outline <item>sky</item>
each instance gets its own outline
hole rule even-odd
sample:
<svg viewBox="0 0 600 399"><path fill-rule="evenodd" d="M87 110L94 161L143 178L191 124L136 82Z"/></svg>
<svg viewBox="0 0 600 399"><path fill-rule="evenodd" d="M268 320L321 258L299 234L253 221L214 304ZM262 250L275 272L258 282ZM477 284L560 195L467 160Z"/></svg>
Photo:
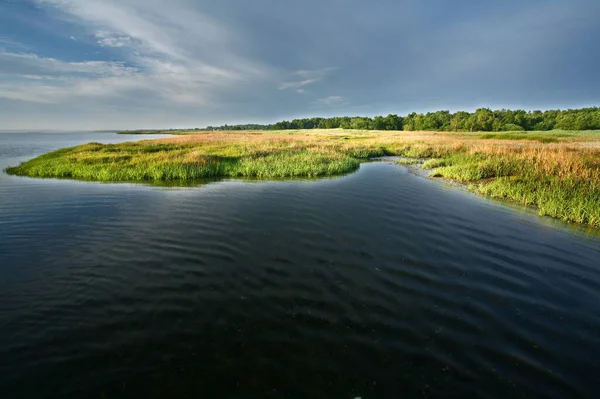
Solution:
<svg viewBox="0 0 600 399"><path fill-rule="evenodd" d="M444 110L473 110L479 107L538 109L571 108L600 105L600 1L596 0L301 0L0 0L0 130L21 129L98 130L102 129L185 128L241 123L268 123L300 117L358 115L368 116Z"/></svg>

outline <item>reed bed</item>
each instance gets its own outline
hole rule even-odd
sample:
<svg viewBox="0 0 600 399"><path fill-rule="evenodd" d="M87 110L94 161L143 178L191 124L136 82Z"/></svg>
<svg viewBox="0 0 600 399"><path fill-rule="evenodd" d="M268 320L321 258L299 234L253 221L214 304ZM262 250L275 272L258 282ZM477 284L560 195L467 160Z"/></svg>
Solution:
<svg viewBox="0 0 600 399"><path fill-rule="evenodd" d="M431 176L442 177L467 184L472 190L487 195L537 207L540 213L569 221L600 227L600 136L599 132L574 133L546 132L485 134L475 133L345 131L340 129L273 133L260 131L243 133L235 132L207 133L111 145L92 143L49 153L7 169L7 173L21 176L77 179L97 181L136 181L157 182L180 181L211 177L251 177L264 178L315 177L348 173L358 169L361 160L384 155L395 155L413 159L428 159L422 166L431 170Z"/></svg>

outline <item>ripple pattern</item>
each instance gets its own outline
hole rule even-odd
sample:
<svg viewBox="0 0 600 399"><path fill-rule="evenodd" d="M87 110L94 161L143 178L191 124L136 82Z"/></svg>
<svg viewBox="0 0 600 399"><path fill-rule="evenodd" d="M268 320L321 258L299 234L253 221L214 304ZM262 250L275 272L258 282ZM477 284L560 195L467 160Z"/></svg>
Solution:
<svg viewBox="0 0 600 399"><path fill-rule="evenodd" d="M254 398L511 397L594 397L599 393L600 357L600 236L497 203L411 175L407 169L387 163L369 163L353 175L316 181L284 182L223 181L196 187L171 189L125 184L106 184L0 177L0 391L3 397L200 397ZM30 147L0 134L0 152L11 160L52 147L53 140Z"/></svg>

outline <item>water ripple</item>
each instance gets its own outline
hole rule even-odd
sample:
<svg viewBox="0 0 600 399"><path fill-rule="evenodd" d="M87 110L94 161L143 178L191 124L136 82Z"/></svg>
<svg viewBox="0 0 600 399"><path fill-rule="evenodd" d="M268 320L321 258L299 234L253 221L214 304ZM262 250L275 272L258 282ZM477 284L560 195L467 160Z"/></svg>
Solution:
<svg viewBox="0 0 600 399"><path fill-rule="evenodd" d="M365 398L376 397L592 397L600 391L596 358L600 355L600 236L576 231L562 224L413 176L400 166L372 162L349 176L324 181L266 182L222 181L190 189L173 190L142 186L22 179L0 176L0 388L11 397L213 396L242 398L283 397ZM70 136L29 145L27 139L17 145L0 136L0 153L10 162L77 141ZM89 135L90 141L115 138Z"/></svg>

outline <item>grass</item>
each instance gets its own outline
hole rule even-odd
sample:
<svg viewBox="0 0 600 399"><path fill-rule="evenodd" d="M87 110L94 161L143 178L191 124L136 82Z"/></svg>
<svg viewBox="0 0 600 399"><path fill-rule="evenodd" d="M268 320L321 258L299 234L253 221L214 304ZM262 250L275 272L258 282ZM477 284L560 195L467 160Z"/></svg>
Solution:
<svg viewBox="0 0 600 399"><path fill-rule="evenodd" d="M227 177L279 178L328 176L351 172L359 168L361 160L384 155L401 155L406 165L427 158L422 167L431 170L431 175L464 183L477 193L537 207L540 213L569 221L600 227L600 132L558 132L490 133L393 132L326 130L309 131L205 133L131 143L108 145L93 143L52 152L7 169L7 173L21 176L65 178L99 181L143 181L157 183L176 182L206 178Z"/></svg>
<svg viewBox="0 0 600 399"><path fill-rule="evenodd" d="M569 221L600 227L600 156L598 151L584 151L566 147L557 146L551 147L532 146L508 151L503 147L491 148L470 148L443 159L431 161L425 166L433 168L433 176L443 177L464 183L469 183L472 190L497 198L511 200L522 204L536 206L541 214Z"/></svg>
<svg viewBox="0 0 600 399"><path fill-rule="evenodd" d="M538 141L544 143L551 143L558 142L557 137L554 137L545 135L523 134L485 134L479 137L482 139L491 139L514 140L525 140Z"/></svg>
<svg viewBox="0 0 600 399"><path fill-rule="evenodd" d="M198 133L197 131L191 130L135 130L131 131L120 131L116 134L125 135L150 135L154 134L159 135L182 135Z"/></svg>
<svg viewBox="0 0 600 399"><path fill-rule="evenodd" d="M13 168L8 168L6 173L25 176L68 178L98 181L159 181L186 180L213 177L256 177L260 178L313 177L346 173L355 170L359 167L359 160L347 153L316 143L300 143L294 140L268 139L264 137L239 136L237 141L224 141L221 135L203 135L206 140L201 143L178 143L146 141L111 145L91 143L46 154ZM369 157L373 153L363 152L364 157Z"/></svg>

